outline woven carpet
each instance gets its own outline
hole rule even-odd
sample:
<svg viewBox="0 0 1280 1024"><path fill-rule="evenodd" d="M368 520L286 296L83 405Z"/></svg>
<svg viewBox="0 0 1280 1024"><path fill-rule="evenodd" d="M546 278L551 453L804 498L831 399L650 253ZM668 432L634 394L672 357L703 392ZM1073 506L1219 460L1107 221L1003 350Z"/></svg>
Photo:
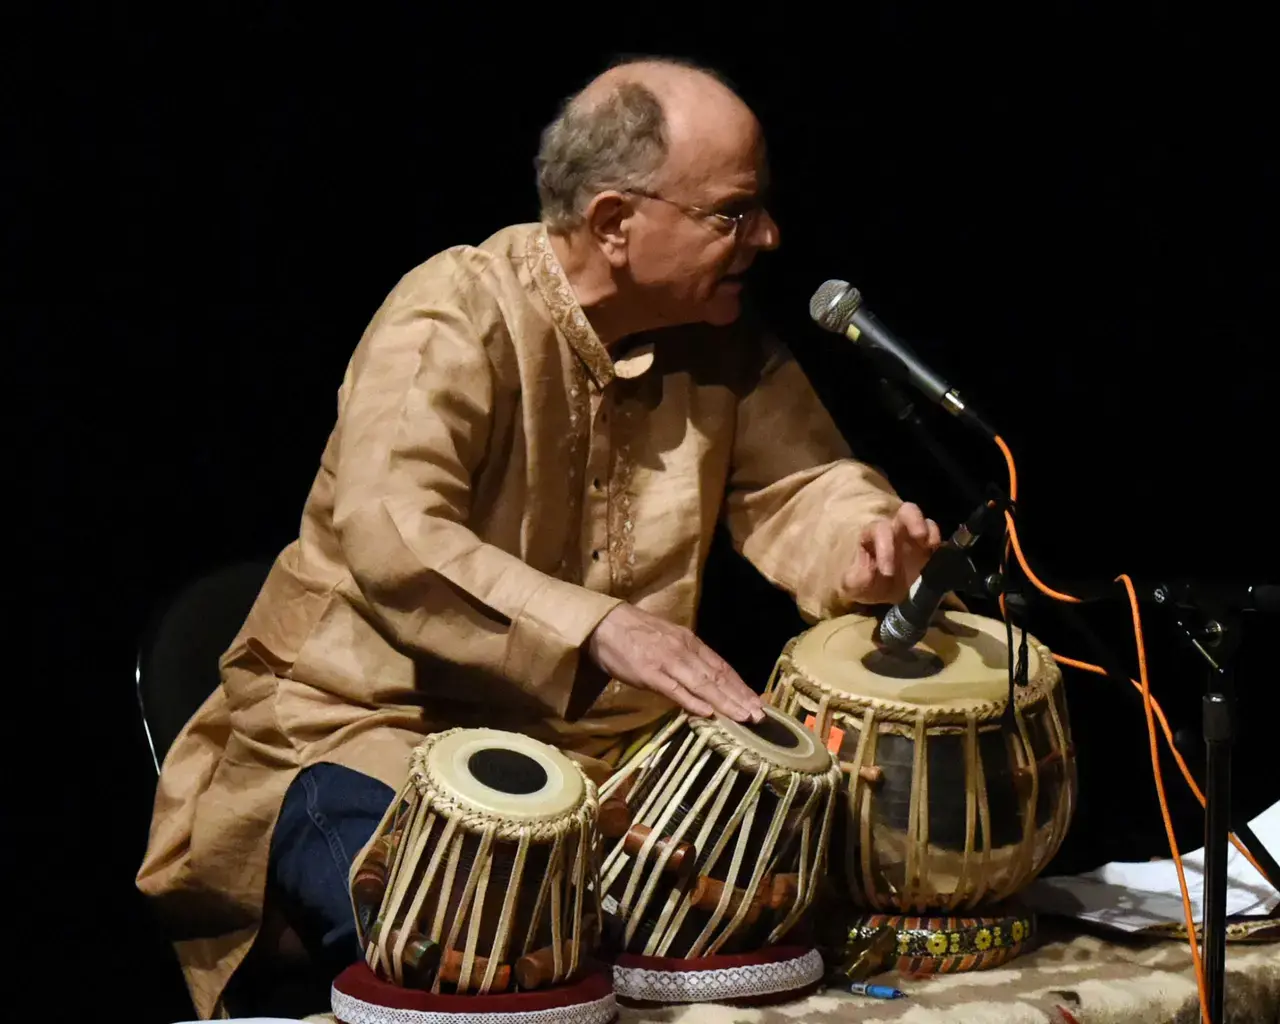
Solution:
<svg viewBox="0 0 1280 1024"><path fill-rule="evenodd" d="M827 989L786 1005L749 1009L705 1004L653 1009L621 1009L618 1024L835 1024L852 1021L902 1021L908 1024L1007 1024L1073 1024L1195 1024L1199 1017L1190 946L1177 939L1140 939L1088 933L1041 919L1040 945L1000 968L948 976L906 977L892 971L868 980L900 987L909 997L888 1002ZM1280 942L1228 944L1225 1024L1280 1024ZM306 1019L331 1024L331 1014Z"/></svg>

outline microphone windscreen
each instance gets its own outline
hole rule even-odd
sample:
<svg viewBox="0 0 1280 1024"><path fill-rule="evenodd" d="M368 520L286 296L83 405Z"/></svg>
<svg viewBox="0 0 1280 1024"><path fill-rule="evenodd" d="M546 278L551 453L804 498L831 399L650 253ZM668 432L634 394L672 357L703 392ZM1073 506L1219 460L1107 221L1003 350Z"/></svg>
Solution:
<svg viewBox="0 0 1280 1024"><path fill-rule="evenodd" d="M817 289L810 301L810 316L820 326L835 333L844 333L862 301L859 291L847 282L833 279L827 281Z"/></svg>

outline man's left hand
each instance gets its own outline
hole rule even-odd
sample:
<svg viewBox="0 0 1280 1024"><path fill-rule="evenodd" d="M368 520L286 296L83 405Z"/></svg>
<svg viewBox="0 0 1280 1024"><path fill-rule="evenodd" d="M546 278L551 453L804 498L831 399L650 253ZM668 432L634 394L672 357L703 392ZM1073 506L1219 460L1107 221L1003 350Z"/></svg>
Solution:
<svg viewBox="0 0 1280 1024"><path fill-rule="evenodd" d="M879 604L896 603L905 597L911 584L920 573L931 555L941 544L940 530L936 522L924 517L919 507L913 503L904 503L891 518L879 518L867 524L862 531L854 564L844 572L840 595L843 604Z"/></svg>

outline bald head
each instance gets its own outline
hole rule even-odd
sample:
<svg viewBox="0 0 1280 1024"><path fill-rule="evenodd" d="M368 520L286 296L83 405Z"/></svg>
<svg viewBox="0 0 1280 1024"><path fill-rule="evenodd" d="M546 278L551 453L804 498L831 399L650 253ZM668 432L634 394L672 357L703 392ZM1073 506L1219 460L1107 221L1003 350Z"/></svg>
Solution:
<svg viewBox="0 0 1280 1024"><path fill-rule="evenodd" d="M699 68L657 60L643 60L613 67L596 78L579 95L578 100L589 107L616 93L621 86L637 86L651 93L661 108L665 128L666 158L650 186L683 183L691 173L700 174L712 169L703 166L710 155L724 156L756 143L761 133L755 115L736 93L714 75Z"/></svg>
<svg viewBox="0 0 1280 1024"><path fill-rule="evenodd" d="M712 121L729 120L741 127L755 125L755 117L740 97L719 78L707 70L674 62L652 59L616 65L595 78L570 102L571 106L587 109L608 98L624 85L637 85L651 92L662 108L673 133L695 127L698 120Z"/></svg>
<svg viewBox="0 0 1280 1024"><path fill-rule="evenodd" d="M757 119L740 97L719 77L707 69L669 59L652 58L626 62L607 69L566 102L556 120L544 131L537 164L543 219L552 229L569 230L577 225L590 198L604 189L651 189L686 184L689 179L716 173L747 149L758 149L763 159L763 140Z"/></svg>

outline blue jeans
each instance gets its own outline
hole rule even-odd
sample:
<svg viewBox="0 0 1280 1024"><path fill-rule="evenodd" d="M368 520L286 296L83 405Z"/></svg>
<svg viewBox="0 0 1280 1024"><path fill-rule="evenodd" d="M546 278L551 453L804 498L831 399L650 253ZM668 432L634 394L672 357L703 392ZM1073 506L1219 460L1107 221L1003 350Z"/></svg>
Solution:
<svg viewBox="0 0 1280 1024"><path fill-rule="evenodd" d="M299 771L287 792L271 839L269 877L286 916L313 958L333 975L361 957L347 881L353 858L370 838L396 794L386 784L360 773L332 763L319 763Z"/></svg>

